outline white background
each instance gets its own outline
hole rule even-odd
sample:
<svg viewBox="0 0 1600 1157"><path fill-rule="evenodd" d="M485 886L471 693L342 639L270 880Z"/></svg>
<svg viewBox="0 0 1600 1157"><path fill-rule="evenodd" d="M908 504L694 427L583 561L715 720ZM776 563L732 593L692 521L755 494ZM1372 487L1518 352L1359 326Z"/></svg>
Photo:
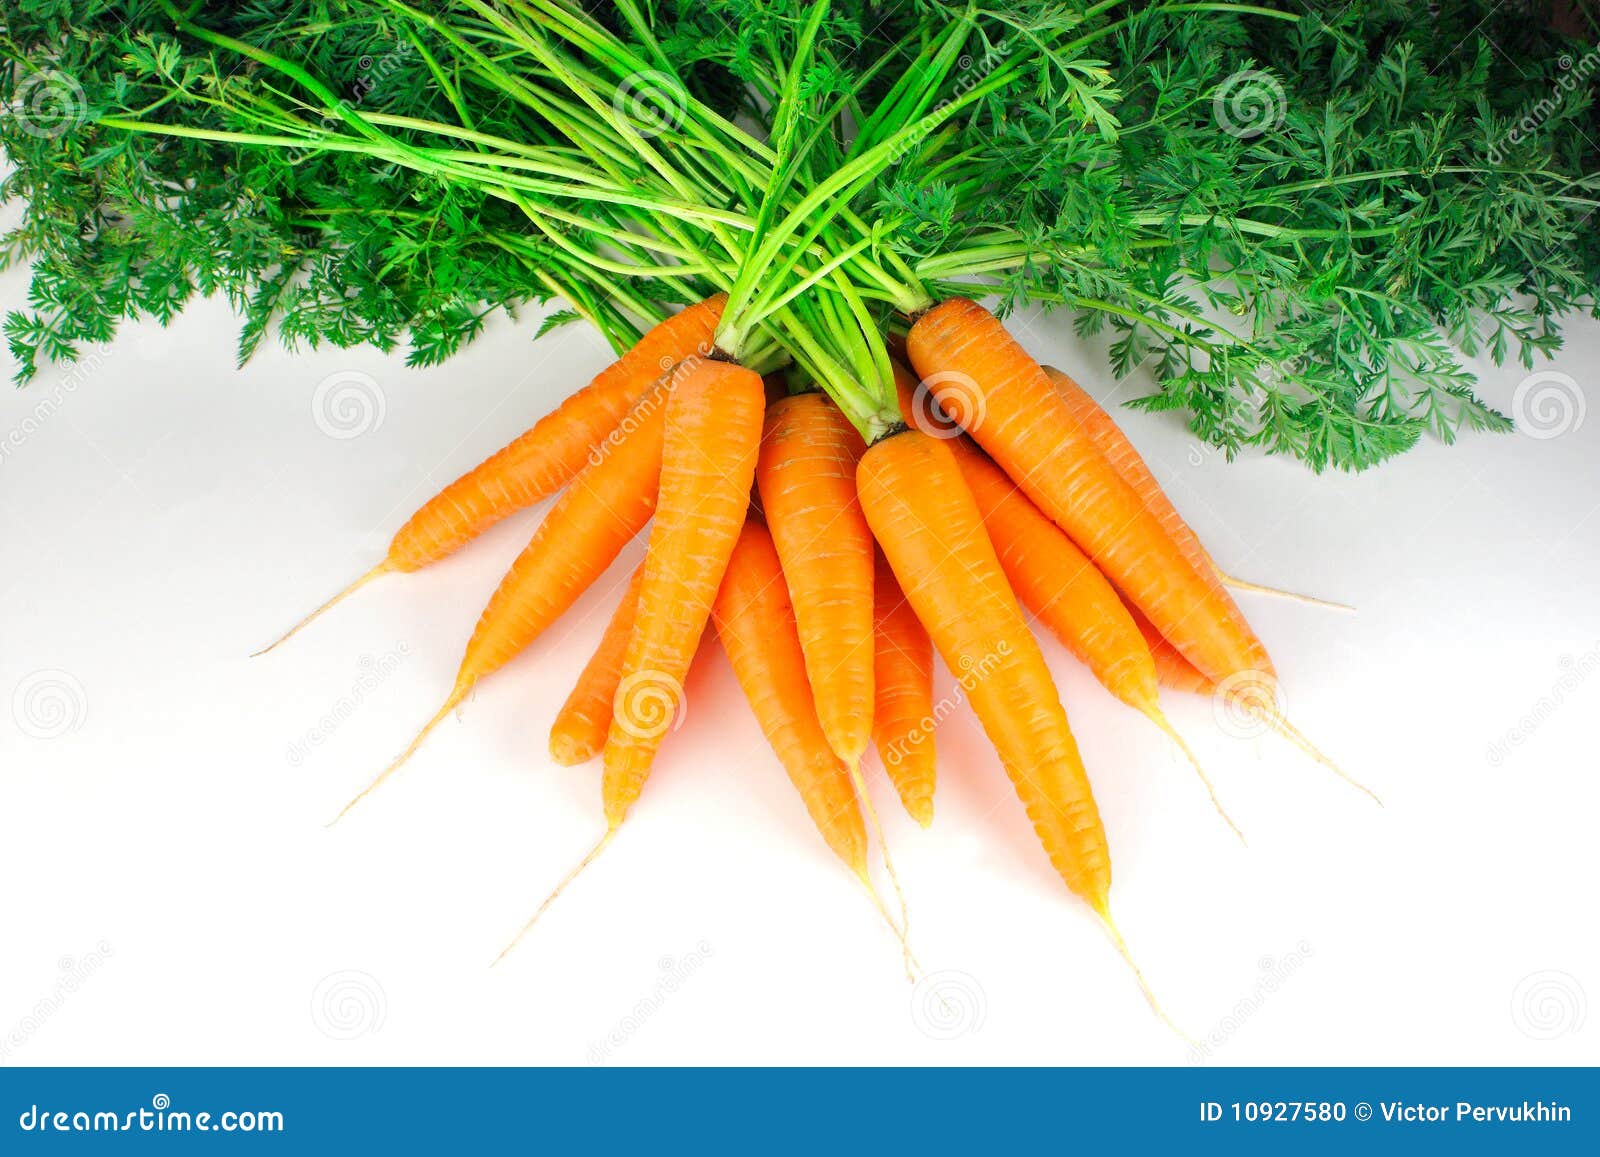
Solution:
<svg viewBox="0 0 1600 1157"><path fill-rule="evenodd" d="M690 678L687 723L670 739L623 836L504 965L488 962L601 827L597 771L554 767L545 755L548 724L599 633L636 550L533 650L490 681L387 787L335 829L323 825L437 707L484 600L541 515L525 512L441 566L377 583L277 653L245 656L376 559L414 506L535 420L609 360L598 337L574 325L533 343L536 317L502 323L446 366L419 372L369 349L290 356L273 345L235 369L235 322L221 302L200 303L169 329L133 325L79 368L50 367L26 390L0 389L0 1063L1185 1063L1198 1057L1155 1019L1093 920L1050 871L976 723L961 711L939 732L942 778L931 832L909 823L874 766L875 787L911 906L913 943L933 979L911 990L893 942L814 832L712 645ZM1295 462L1251 456L1232 464L1195 444L1176 417L1121 414L1126 429L1216 557L1234 573L1355 603L1355 617L1244 595L1240 601L1277 660L1291 717L1387 801L1381 810L1273 737L1244 742L1218 730L1209 702L1172 696L1169 712L1198 750L1251 842L1238 847L1159 733L1107 695L1051 641L1045 643L1093 775L1115 858L1114 902L1128 939L1177 1022L1207 1043L1202 1063L1594 1063L1599 1060L1600 933L1595 919L1600 801L1592 721L1600 701L1600 415L1579 412L1600 363L1600 324L1577 323L1542 390L1560 436L1468 436L1361 475L1314 476ZM1146 391L1142 377L1118 386L1064 317L1017 319L1026 342L1107 400ZM1485 368L1483 394L1509 411L1524 370ZM24 302L26 277L0 276L0 307Z"/></svg>

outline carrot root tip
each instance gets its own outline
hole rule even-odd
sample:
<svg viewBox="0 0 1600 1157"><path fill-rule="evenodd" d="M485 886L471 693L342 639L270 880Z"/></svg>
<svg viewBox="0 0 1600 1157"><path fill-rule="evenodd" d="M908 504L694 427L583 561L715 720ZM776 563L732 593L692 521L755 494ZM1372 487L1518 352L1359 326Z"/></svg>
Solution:
<svg viewBox="0 0 1600 1157"><path fill-rule="evenodd" d="M1174 744L1196 772L1215 810L1238 839L1242 846L1248 847L1248 842L1244 834L1221 803L1211 779L1188 744L1159 709L1152 706L1144 712L1147 716Z"/></svg>
<svg viewBox="0 0 1600 1157"><path fill-rule="evenodd" d="M906 898L895 870L882 827L860 771L860 760L845 761L851 781L860 800L874 835L878 841L881 856L897 900L901 918L898 932L908 979L915 984L915 975L920 968L910 946L909 933L909 912Z"/></svg>
<svg viewBox="0 0 1600 1157"><path fill-rule="evenodd" d="M491 967L496 966L510 954L527 935L555 901L576 878L598 858L618 831L617 825L611 825L599 840L570 871L566 874L512 939L491 962Z"/></svg>
<svg viewBox="0 0 1600 1157"><path fill-rule="evenodd" d="M332 827L345 817L364 799L375 791L395 772L410 759L430 733L445 719L458 704L461 692L458 688L438 711L419 732L403 752L397 757L364 788L346 804L336 816L325 826Z"/></svg>
<svg viewBox="0 0 1600 1157"><path fill-rule="evenodd" d="M1165 1011L1137 964L1110 911L1108 903L1103 902L1093 906L1113 944L1131 971L1147 1002L1158 1018L1173 1032L1193 1048L1199 1048L1199 1043L1177 1025Z"/></svg>
<svg viewBox="0 0 1600 1157"><path fill-rule="evenodd" d="M1356 614L1356 608L1351 605L1256 583L1241 579L1217 568L1217 576L1223 584L1234 589L1274 597L1349 614Z"/></svg>
<svg viewBox="0 0 1600 1157"><path fill-rule="evenodd" d="M373 580L396 569L390 559L385 559L318 607L271 643L248 656L254 658L267 654L288 640L323 614Z"/></svg>
<svg viewBox="0 0 1600 1157"><path fill-rule="evenodd" d="M1372 789L1351 776L1313 744L1278 711L1271 711L1264 714L1264 722L1298 748L1311 759L1330 770L1339 778L1366 795L1380 807L1384 807L1383 801Z"/></svg>

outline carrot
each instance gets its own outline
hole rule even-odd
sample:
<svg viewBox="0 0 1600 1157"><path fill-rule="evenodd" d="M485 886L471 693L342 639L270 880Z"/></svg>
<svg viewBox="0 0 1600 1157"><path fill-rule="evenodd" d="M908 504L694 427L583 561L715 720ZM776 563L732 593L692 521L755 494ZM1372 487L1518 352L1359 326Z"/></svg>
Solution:
<svg viewBox="0 0 1600 1157"><path fill-rule="evenodd" d="M1196 669L1160 632L1132 602L1125 602L1126 609L1144 638L1151 653L1159 686L1209 697L1215 690L1217 685Z"/></svg>
<svg viewBox="0 0 1600 1157"><path fill-rule="evenodd" d="M846 766L829 744L819 722L802 654L791 597L771 535L762 524L750 518L744 525L712 607L712 620L739 683L769 743L799 793L816 828L837 857L872 891L867 855L867 831Z"/></svg>
<svg viewBox="0 0 1600 1157"><path fill-rule="evenodd" d="M557 492L603 451L603 443L651 384L685 358L708 351L726 299L720 294L690 306L648 330L633 347L534 426L449 485L418 509L394 536L383 560L255 655L269 652L342 600L383 574L414 572L453 553L500 520Z"/></svg>
<svg viewBox="0 0 1600 1157"><path fill-rule="evenodd" d="M649 681L677 698L746 514L761 435L764 397L761 376L730 362L706 359L694 364L677 385L667 405L658 508L647 548L635 626L624 661L622 685ZM644 726L620 711L612 723L605 746L604 807L609 831L616 831L641 791L665 728Z"/></svg>
<svg viewBox="0 0 1600 1157"><path fill-rule="evenodd" d="M683 682L710 616L712 604L745 521L761 435L764 405L762 377L731 362L707 358L684 363L666 407L657 508L642 569L635 621L624 660L615 708L603 753L602 797L607 827L604 834L546 898L496 960L504 959L564 891L607 847L641 793L660 744L682 705Z"/></svg>
<svg viewBox="0 0 1600 1157"><path fill-rule="evenodd" d="M338 814L340 819L405 763L436 726L465 699L479 681L497 671L541 635L589 587L648 522L655 507L662 460L663 434L676 378L688 372L682 367L672 375L660 379L652 391L638 400L624 420L625 432L582 471L552 508L489 600L467 645L452 688L440 709L416 736L408 747Z"/></svg>
<svg viewBox="0 0 1600 1157"><path fill-rule="evenodd" d="M1195 668L1136 607L1129 602L1126 607L1150 648L1160 686L1211 698L1215 711L1241 714L1251 717L1267 729L1277 732L1307 756L1370 797L1382 807L1382 800L1372 789L1354 779L1322 752L1301 732L1288 721L1281 709L1275 688L1257 683L1248 678L1226 681L1220 686Z"/></svg>
<svg viewBox="0 0 1600 1157"><path fill-rule="evenodd" d="M768 407L756 474L763 509L791 597L809 679L816 696L816 711L833 750L846 762L857 763L871 740L873 712L873 544L855 492L855 466L864 448L859 434L833 403L820 393L804 393L781 399Z"/></svg>
<svg viewBox="0 0 1600 1157"><path fill-rule="evenodd" d="M1065 404L1040 367L989 312L970 300L952 297L922 315L912 327L907 346L915 368L946 409L959 411L968 429L996 462L1201 671L1216 679L1250 670L1270 675L1273 666L1265 650L1212 572L1200 572L1068 415Z"/></svg>
<svg viewBox="0 0 1600 1157"><path fill-rule="evenodd" d="M894 577L892 570L880 554L876 561L874 603L875 639L875 702L873 736L879 755L906 811L924 828L931 826L936 778L935 744L933 734L932 643Z"/></svg>
<svg viewBox="0 0 1600 1157"><path fill-rule="evenodd" d="M867 834L858 802L859 776L834 752L821 726L807 673L792 599L772 537L764 524L752 518L746 520L713 605L712 618L737 678L774 752L778 755L824 840L863 884L875 909L900 941L911 979L915 965L904 926L895 926L871 880L867 862Z"/></svg>
<svg viewBox="0 0 1600 1157"><path fill-rule="evenodd" d="M551 729L550 750L552 760L564 766L577 766L594 758L602 750L613 715L613 704L621 678L622 663L634 624L639 587L643 571L642 566L636 569L594 653L580 674L577 683L559 711Z"/></svg>
<svg viewBox="0 0 1600 1157"><path fill-rule="evenodd" d="M957 674L1028 815L1052 865L1068 887L1092 908L1149 994L1112 917L1109 902L1111 871L1108 845L1093 794L1054 682L1006 579L952 451L947 445L913 429L877 441L863 456L856 472L861 503L870 525L906 595L948 667Z"/></svg>
<svg viewBox="0 0 1600 1157"><path fill-rule="evenodd" d="M1218 813L1243 843L1243 834L1219 802L1213 785L1190 748L1169 722L1159 704L1156 669L1149 648L1115 589L1059 528L1040 512L997 466L964 440L951 440L961 472L976 501L1004 572L1021 603L1053 632L1113 695L1145 716L1176 745L1196 771Z"/></svg>
<svg viewBox="0 0 1600 1157"><path fill-rule="evenodd" d="M1354 609L1346 605L1249 582L1228 574L1219 567L1175 508L1134 446L1107 412L1067 374L1051 366L1042 366L1044 371L1066 404L1067 411L1120 477L1133 489L1194 566L1204 574L1207 568L1222 583L1235 588L1347 611Z"/></svg>

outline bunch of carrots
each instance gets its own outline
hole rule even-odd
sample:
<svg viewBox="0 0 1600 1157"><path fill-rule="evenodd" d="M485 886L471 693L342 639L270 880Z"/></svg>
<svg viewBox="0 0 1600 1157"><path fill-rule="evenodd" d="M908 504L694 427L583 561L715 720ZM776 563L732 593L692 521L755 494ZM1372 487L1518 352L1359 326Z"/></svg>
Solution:
<svg viewBox="0 0 1600 1157"><path fill-rule="evenodd" d="M406 189L374 229L466 232L460 205L493 205L499 227L479 238L607 335L620 357L541 421L423 505L395 535L384 558L321 609L385 574L414 572L448 556L508 514L554 496L550 510L485 606L440 709L349 807L390 778L474 687L540 638L641 533L648 547L598 647L551 726L551 755L562 764L601 759L604 834L574 872L589 864L623 827L679 710L689 664L712 626L759 723L823 837L905 941L871 881L868 831L879 827L861 770L874 745L907 812L925 826L934 815L933 654L959 679L1056 872L1129 955L1112 917L1110 854L1088 775L1028 616L1053 632L1113 695L1145 716L1194 761L1162 709L1161 688L1219 696L1326 764L1280 713L1272 661L1228 591L1246 585L1220 571L1111 419L1077 383L1037 363L980 301L1001 270L1033 270L1032 298L1120 316L1181 343L1195 375L1270 364L1261 345L1134 286L1129 302L1062 290L1053 272L1132 256L1034 239L977 211L982 203L1023 216L1030 194L1001 178L1009 138L988 131L1044 107L1110 133L1114 82L1094 53L1153 21L1302 19L1261 5L1096 3L1079 14L1043 4L1028 34L974 4L939 6L950 18L895 31L896 51L862 65L851 37L874 5L818 0L754 6L748 15L749 99L726 104L662 43L649 7L621 1L598 15L571 0L394 0L348 5L429 77L425 105L403 115L341 94L323 69L369 44L325 39L320 19L287 33L253 7L158 2L139 15L162 50L148 63L168 85L178 58L192 61L179 92L148 101L114 91L94 114L100 159L156 134L170 148L205 148L262 171L295 170L275 209L310 230L347 207L300 204L299 168L318 164L375 198ZM905 214L878 195L894 169L912 163L935 214L939 253L918 256ZM665 111L637 98L642 77L665 96ZM274 298L296 275L288 256Z"/></svg>
<svg viewBox="0 0 1600 1157"><path fill-rule="evenodd" d="M566 766L601 759L605 833L580 870L616 835L641 793L682 698L685 675L711 625L758 721L824 840L881 906L868 873L868 821L877 826L860 765L873 744L906 811L924 827L932 822L936 777L932 652L959 678L1058 875L1095 912L1126 956L1110 910L1110 854L1092 790L1055 684L1027 620L1029 614L1059 638L1113 695L1146 716L1194 760L1162 712L1158 689L1220 694L1322 759L1277 711L1272 661L1226 589L1233 580L1219 571L1112 418L1070 377L1036 363L987 309L970 299L950 298L914 320L894 371L900 421L869 443L823 391L778 389L716 347L724 297L701 300L648 331L634 347L520 437L445 488L404 523L379 564L288 633L378 576L417 571L457 550L501 518L559 492L554 504L483 610L440 711L343 813L390 777L474 687L539 638L642 532L649 543L595 651L551 725L550 755Z"/></svg>

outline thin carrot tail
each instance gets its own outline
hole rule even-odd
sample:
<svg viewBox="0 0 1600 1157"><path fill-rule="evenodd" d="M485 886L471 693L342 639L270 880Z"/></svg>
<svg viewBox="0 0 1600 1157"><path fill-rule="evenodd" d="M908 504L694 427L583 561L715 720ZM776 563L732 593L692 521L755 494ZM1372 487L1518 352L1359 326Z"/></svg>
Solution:
<svg viewBox="0 0 1600 1157"><path fill-rule="evenodd" d="M491 967L497 965L522 941L553 903L576 878L599 857L621 826L613 824L573 869L567 873L513 938L491 963Z"/></svg>
<svg viewBox="0 0 1600 1157"><path fill-rule="evenodd" d="M457 688L433 717L419 732L404 751L355 796L348 802L327 826L332 827L340 821L364 799L379 787L415 753L426 738L460 703L465 694L465 689Z"/></svg>
<svg viewBox="0 0 1600 1157"><path fill-rule="evenodd" d="M909 935L909 912L905 896L897 876L882 827L860 771L859 758L846 762L852 783L861 802L872 830L878 842L881 855L899 906L901 919L898 931L908 978L915 984L916 972L921 969L910 946Z"/></svg>
<svg viewBox="0 0 1600 1157"><path fill-rule="evenodd" d="M1257 716L1271 729L1277 732L1313 760L1332 771L1335 775L1371 798L1380 807L1384 806L1380 797L1371 789L1351 776L1314 745L1277 710L1267 711L1263 709L1257 712Z"/></svg>
<svg viewBox="0 0 1600 1157"><path fill-rule="evenodd" d="M1117 950L1132 972L1142 992L1153 1011L1165 1025L1192 1047L1198 1047L1198 1042L1178 1027L1162 1007L1138 966L1110 911L1108 903L1103 902L1093 907Z"/></svg>
<svg viewBox="0 0 1600 1157"><path fill-rule="evenodd" d="M396 569L390 559L385 559L306 616L275 640L266 646L250 654L250 658L258 657L272 651L319 617L324 613L373 580Z"/></svg>
<svg viewBox="0 0 1600 1157"><path fill-rule="evenodd" d="M855 870L855 876L865 889L874 908L901 946L907 964L908 978L915 984L916 978L912 971L920 972L925 971L910 949L903 928L897 924L885 905L881 895L873 883L867 869L863 866Z"/></svg>
<svg viewBox="0 0 1600 1157"><path fill-rule="evenodd" d="M1300 593L1254 583L1229 574L1213 564L1217 576L1223 584L1237 590L1251 592L1351 614L1356 613L1356 608L1350 605Z"/></svg>
<svg viewBox="0 0 1600 1157"><path fill-rule="evenodd" d="M1193 751L1159 708L1152 707L1144 713L1178 748L1194 769L1206 791L1215 810L1237 837L1242 845L1248 846L1245 836L1221 803L1213 783Z"/></svg>

